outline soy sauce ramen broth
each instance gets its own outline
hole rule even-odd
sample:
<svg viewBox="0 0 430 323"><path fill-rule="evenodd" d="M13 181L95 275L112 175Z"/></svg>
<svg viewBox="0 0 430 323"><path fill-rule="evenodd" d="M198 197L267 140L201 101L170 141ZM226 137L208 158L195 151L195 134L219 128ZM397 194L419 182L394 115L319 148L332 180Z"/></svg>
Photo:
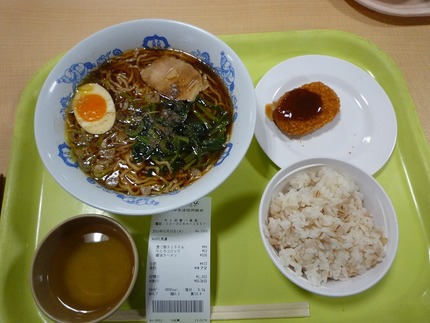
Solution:
<svg viewBox="0 0 430 323"><path fill-rule="evenodd" d="M185 187L201 177L212 168L224 150L231 133L233 109L232 100L224 83L217 73L208 65L187 53L175 50L134 49L111 59L89 73L82 83L98 83L108 90L114 100L116 111L116 119L112 128L105 133L97 135L90 134L79 125L73 112L73 108L69 106L66 115L66 139L71 149L71 155L78 163L80 168L88 175L105 187L131 195L156 195L171 192ZM141 70L163 55L174 56L192 65L208 81L208 87L199 93L195 101L177 101L165 98L144 82L140 74Z"/></svg>

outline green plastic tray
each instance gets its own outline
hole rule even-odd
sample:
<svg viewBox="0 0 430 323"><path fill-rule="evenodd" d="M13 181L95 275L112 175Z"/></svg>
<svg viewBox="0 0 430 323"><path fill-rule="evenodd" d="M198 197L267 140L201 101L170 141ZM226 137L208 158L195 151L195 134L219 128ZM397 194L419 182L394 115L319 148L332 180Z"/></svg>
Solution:
<svg viewBox="0 0 430 323"><path fill-rule="evenodd" d="M430 265L429 260L430 238L430 151L404 78L393 60L375 45L355 35L338 31L322 30L221 36L245 62L255 84L274 65L290 57L306 54L322 54L335 56L347 60L371 73L386 91L394 106L398 122L398 140L392 156L387 163L375 176L391 198L397 213L400 233L398 252L390 271L376 286L358 295L342 298L330 298L312 294L297 287L280 274L267 256L260 238L258 224L258 209L261 195L266 185L277 169L254 139L246 156L235 172L217 189L211 194L212 204L211 305L234 305L291 302L309 302L311 313L309 318L288 319L288 321L325 322L425 322L430 316ZM45 322L32 299L29 280L31 261L37 244L54 225L71 216L88 212L103 213L78 201L62 190L45 169L38 155L33 136L33 116L38 93L47 75L59 58L57 57L41 68L25 88L18 106L9 170L0 225L0 322ZM150 217L126 217L111 214L129 228L138 245L141 267L136 287L123 308L144 309L144 289L146 254Z"/></svg>

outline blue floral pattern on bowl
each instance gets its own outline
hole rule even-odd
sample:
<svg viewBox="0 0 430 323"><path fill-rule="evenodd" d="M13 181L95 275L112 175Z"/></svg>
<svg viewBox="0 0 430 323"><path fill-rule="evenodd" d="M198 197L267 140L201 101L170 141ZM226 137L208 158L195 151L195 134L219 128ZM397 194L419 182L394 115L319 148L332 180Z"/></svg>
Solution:
<svg viewBox="0 0 430 323"><path fill-rule="evenodd" d="M92 70L114 56L120 55L124 52L117 48L100 55L95 62L81 62L71 65L57 81L59 83L72 84L71 91L67 96L60 98L60 113L65 120L65 111L72 97L78 86L89 73ZM190 53L210 66L215 70L225 83L231 95L234 110L233 115L233 123L237 118L238 112L237 103L237 99L234 94L235 84L235 70L227 56L224 52L220 52L220 57L219 66L213 63L209 53L196 50ZM137 205L157 205L160 203L151 197L134 196L130 196L106 188L102 186L93 179L88 176L87 181L106 192L112 194L126 203ZM166 37L155 35L144 37L142 44L142 48L150 48L169 49L170 45ZM59 151L58 155L68 167L78 168L78 163L71 158L70 151L71 148L64 142L57 147ZM215 165L216 166L220 165L230 154L233 147L233 143L228 143L223 153ZM179 190L168 194L173 195L179 193Z"/></svg>
<svg viewBox="0 0 430 323"><path fill-rule="evenodd" d="M106 192L115 196L125 202L129 204L132 204L138 206L148 205L152 205L154 206L159 205L159 202L152 198L148 196L132 196L121 193L108 189L100 184L92 178L88 177L87 180L89 183L94 185L98 188Z"/></svg>
<svg viewBox="0 0 430 323"><path fill-rule="evenodd" d="M171 46L170 45L168 41L165 37L159 36L155 34L154 36L148 36L144 38L142 45L143 48L152 48L167 49Z"/></svg>
<svg viewBox="0 0 430 323"><path fill-rule="evenodd" d="M65 143L63 143L58 146L59 153L58 154L58 155L63 161L66 165L71 167L78 168L78 163L73 160L70 154L71 148L70 146Z"/></svg>

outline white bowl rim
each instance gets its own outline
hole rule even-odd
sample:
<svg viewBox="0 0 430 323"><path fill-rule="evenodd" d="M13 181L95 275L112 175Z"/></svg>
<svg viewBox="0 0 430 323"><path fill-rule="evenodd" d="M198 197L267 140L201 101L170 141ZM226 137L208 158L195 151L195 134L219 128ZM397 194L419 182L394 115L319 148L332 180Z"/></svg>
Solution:
<svg viewBox="0 0 430 323"><path fill-rule="evenodd" d="M323 296L336 297L352 296L369 289L375 285L386 275L394 261L398 247L399 237L398 221L394 207L389 197L383 188L376 179L357 166L344 161L331 158L310 158L295 163L279 170L271 179L264 190L260 203L259 210L259 227L260 235L265 249L270 259L280 272L293 283L307 291ZM342 281L331 281L331 283L345 288L337 289L330 288L329 283L318 287L311 285L309 281L303 277L299 277L290 269L284 267L281 263L276 252L267 240L264 230L265 222L267 215L267 208L270 201L269 197L274 195L269 193L285 185L280 183L290 176L305 169L322 166L327 166L336 170L342 173L352 170L370 182L381 198L381 200L385 207L389 218L384 218L385 224L390 227L380 228L385 230L386 234L388 229L390 234L389 240L385 248L387 252L383 260L365 273L350 279L362 279L366 273L380 266L376 276L370 281L361 284L352 289L348 288L348 284L352 280Z"/></svg>

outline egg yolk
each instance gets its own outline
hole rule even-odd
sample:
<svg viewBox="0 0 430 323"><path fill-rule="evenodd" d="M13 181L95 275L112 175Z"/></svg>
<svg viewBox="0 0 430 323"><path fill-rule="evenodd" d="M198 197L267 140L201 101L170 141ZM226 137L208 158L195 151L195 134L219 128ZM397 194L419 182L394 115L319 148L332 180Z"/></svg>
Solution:
<svg viewBox="0 0 430 323"><path fill-rule="evenodd" d="M81 97L77 103L76 108L77 112L84 120L89 121L95 121L100 119L106 114L107 110L107 105L105 99L101 95L97 94L86 94Z"/></svg>

